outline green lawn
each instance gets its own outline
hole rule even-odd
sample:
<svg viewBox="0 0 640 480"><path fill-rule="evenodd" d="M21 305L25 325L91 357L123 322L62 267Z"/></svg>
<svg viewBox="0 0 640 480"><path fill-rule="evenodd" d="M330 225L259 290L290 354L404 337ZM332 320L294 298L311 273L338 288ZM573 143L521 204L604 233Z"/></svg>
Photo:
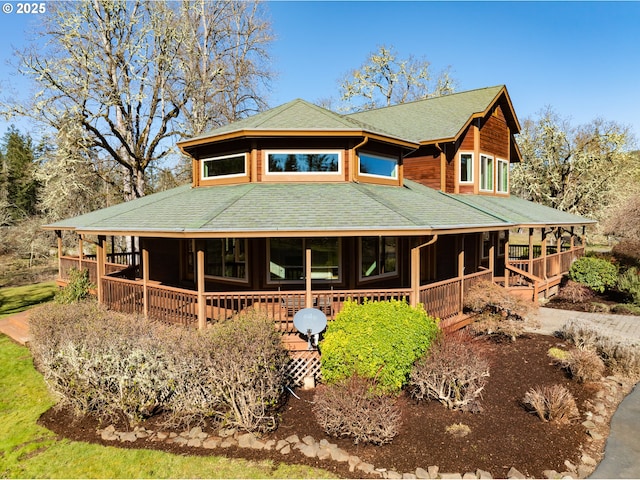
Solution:
<svg viewBox="0 0 640 480"><path fill-rule="evenodd" d="M308 467L264 461L259 463L214 456L207 457L174 455L151 450L122 449L66 440L58 440L55 434L37 424L38 417L55 403L46 387L43 378L34 368L29 350L14 343L4 335L0 335L0 478L305 478L332 477L329 472Z"/></svg>
<svg viewBox="0 0 640 480"><path fill-rule="evenodd" d="M52 300L56 293L58 288L55 282L47 282L24 286L4 288L0 289L0 318L23 311L35 305Z"/></svg>

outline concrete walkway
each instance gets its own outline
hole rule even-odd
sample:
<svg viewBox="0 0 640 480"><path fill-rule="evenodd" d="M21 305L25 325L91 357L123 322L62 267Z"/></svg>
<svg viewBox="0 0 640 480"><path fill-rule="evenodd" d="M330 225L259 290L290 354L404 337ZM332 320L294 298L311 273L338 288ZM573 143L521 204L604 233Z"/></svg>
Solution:
<svg viewBox="0 0 640 480"><path fill-rule="evenodd" d="M590 478L633 478L640 479L640 390L637 386L632 391L621 403L612 418L610 429L610 434L607 440L604 458L593 473ZM640 341L640 317L636 316L614 315L595 313L586 313L546 308L539 308L537 319L540 326L530 331L542 334L553 335L569 320L576 319L592 323L601 328L605 327L609 332L622 338ZM4 333L23 345L27 343L30 339L28 327L28 316L30 312L26 311L0 320L0 333Z"/></svg>

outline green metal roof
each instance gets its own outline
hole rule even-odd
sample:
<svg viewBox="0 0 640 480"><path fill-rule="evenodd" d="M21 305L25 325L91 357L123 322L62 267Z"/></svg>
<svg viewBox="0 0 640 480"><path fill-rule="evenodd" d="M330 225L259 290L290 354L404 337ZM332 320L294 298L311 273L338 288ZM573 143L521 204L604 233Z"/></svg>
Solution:
<svg viewBox="0 0 640 480"><path fill-rule="evenodd" d="M411 181L405 181L404 187L351 183L252 183L193 188L189 186L183 186L49 225L48 229L72 229L87 233L136 232L151 236L190 235L210 235L214 236L258 234L268 236L290 235L296 232L301 234L346 235L355 232L388 232L415 234L455 229L508 228L518 225L553 224L573 225L591 223L588 219L569 214L513 197L449 195Z"/></svg>
<svg viewBox="0 0 640 480"><path fill-rule="evenodd" d="M417 143L443 139L450 139L455 137L475 114L484 113L506 87L500 85L417 101L351 114L349 118L359 120L390 132L397 136Z"/></svg>

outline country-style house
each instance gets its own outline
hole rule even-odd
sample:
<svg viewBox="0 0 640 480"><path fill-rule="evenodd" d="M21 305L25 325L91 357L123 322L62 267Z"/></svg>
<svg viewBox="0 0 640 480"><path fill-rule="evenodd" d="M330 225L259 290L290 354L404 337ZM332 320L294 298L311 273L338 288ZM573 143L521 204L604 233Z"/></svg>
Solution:
<svg viewBox="0 0 640 480"><path fill-rule="evenodd" d="M464 322L462 303L465 290L479 280L492 280L534 299L552 290L575 258L583 253L584 227L593 221L517 198L509 193L510 164L522 161L514 136L521 129L505 86L495 86L343 116L299 99L177 144L193 163L193 183L45 226L60 236L66 231L79 235L79 255L66 256L59 239L59 282L65 284L70 268L88 268L100 302L116 310L140 313L155 319L202 328L252 306L266 310L285 333L294 333L293 314L304 306L320 308L332 319L346 299L403 298L413 304L421 302L429 313L442 319L442 328L454 328ZM108 238L115 236L135 237L139 252L114 253ZM517 228L529 233L528 245L510 245L509 231ZM96 256L82 253L87 240L96 243Z"/></svg>

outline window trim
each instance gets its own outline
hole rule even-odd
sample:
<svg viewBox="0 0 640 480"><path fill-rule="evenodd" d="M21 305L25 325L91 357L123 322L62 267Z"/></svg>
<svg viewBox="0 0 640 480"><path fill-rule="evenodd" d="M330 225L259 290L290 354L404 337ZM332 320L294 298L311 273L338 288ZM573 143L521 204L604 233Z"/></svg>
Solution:
<svg viewBox="0 0 640 480"><path fill-rule="evenodd" d="M267 238L266 247L266 283L269 285L292 284L304 284L306 280L304 277L298 280L278 279L272 279L271 274L271 244L272 238ZM326 238L336 238L338 242L337 248L338 250L338 278L334 279L316 279L312 278L312 282L316 283L333 284L341 284L343 277L342 241L342 237L323 237ZM302 263L303 273L305 270L306 254L307 242L311 241L316 237L305 237L300 239L302 242Z"/></svg>
<svg viewBox="0 0 640 480"><path fill-rule="evenodd" d="M474 175L475 165L474 152L469 152L463 151L459 152L458 159L458 178L459 184L466 185L474 183ZM469 155L471 160L470 171L470 180L462 180L462 155Z"/></svg>
<svg viewBox="0 0 640 480"><path fill-rule="evenodd" d="M343 172L343 150L309 149L276 149L272 150L263 150L263 172L265 176L270 177L295 176L310 176L314 177L319 176L342 176ZM337 171L314 172L269 172L269 156L273 154L278 155L307 154L328 154L337 155L338 159L338 167Z"/></svg>
<svg viewBox="0 0 640 480"><path fill-rule="evenodd" d="M509 193L509 161L501 158L497 158L496 164L497 168L496 175L496 191L500 193ZM506 166L505 172L506 174L506 183L504 191L500 181L501 177L501 166Z"/></svg>
<svg viewBox="0 0 640 480"><path fill-rule="evenodd" d="M399 236L379 235L377 236L369 236L376 238L380 241L386 238L394 238L396 247L396 262L394 271L376 275L368 276L363 276L362 261L362 247L362 239L366 237L359 236L358 240L358 279L359 283L369 282L387 278L398 277L399 273L398 265L399 261L398 254Z"/></svg>
<svg viewBox="0 0 640 480"><path fill-rule="evenodd" d="M362 152L357 155L358 161L358 176L389 180L398 180L399 176L399 165L398 158L377 154L366 152ZM383 175L367 173L361 171L361 155L367 156L376 159L389 162L395 165L394 171L394 175L392 176Z"/></svg>
<svg viewBox="0 0 640 480"><path fill-rule="evenodd" d="M495 159L492 155L484 154L480 154L479 171L480 176L479 183L479 190L483 192L493 192L495 187L494 183L495 171ZM490 174L483 176L482 172L483 164L485 159L490 161L491 165ZM491 183L490 188L486 188L486 182L487 178ZM485 182L482 181L485 180Z"/></svg>
<svg viewBox="0 0 640 480"><path fill-rule="evenodd" d="M227 237L225 238L209 238L205 239L205 244L203 245L205 254L205 261L204 265L205 269L204 278L209 279L221 281L238 284L249 284L249 247L247 238L233 237ZM207 252L206 245L206 241L226 240L230 238L244 242L245 266L245 278L220 276L206 273L206 264L207 266L206 257ZM224 260L223 262L223 271L224 269Z"/></svg>
<svg viewBox="0 0 640 480"><path fill-rule="evenodd" d="M210 181L219 179L236 178L246 177L248 174L248 156L246 152L238 153L212 157L207 157L199 159L200 165L200 180ZM240 173L223 175L209 176L205 176L205 162L209 161L213 161L222 160L235 157L243 157L244 161L244 172Z"/></svg>

